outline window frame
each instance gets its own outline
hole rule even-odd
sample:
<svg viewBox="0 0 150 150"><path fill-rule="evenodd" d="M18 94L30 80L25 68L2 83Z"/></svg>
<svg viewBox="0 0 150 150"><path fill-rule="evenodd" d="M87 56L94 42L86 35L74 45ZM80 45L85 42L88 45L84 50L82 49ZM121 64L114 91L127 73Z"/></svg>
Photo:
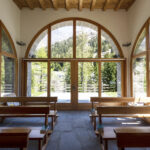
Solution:
<svg viewBox="0 0 150 150"><path fill-rule="evenodd" d="M9 58L14 59L15 69L15 76L14 85L15 87L14 92L16 95L17 97L18 95L18 62L16 50L14 43L11 36L9 32L1 20L0 21L0 98L1 96L1 66L2 56L5 56ZM2 50L2 29L4 30L8 37L11 45L12 46L13 54L7 52Z"/></svg>
<svg viewBox="0 0 150 150"><path fill-rule="evenodd" d="M31 62L35 61L42 62L47 62L48 64L48 70L50 70L50 62L59 61L68 61L70 62L75 61L75 63L82 62L98 62L100 70L99 68L100 73L101 66L101 62L120 62L121 64L121 80L122 84L121 88L122 96L126 96L127 95L126 80L127 75L126 66L126 59L125 59L122 51L120 46L118 42L115 38L111 32L101 25L100 24L88 19L80 18L67 18L63 19L57 20L47 25L40 30L33 38L29 44L26 51L25 56L22 60L22 78L23 76L22 85L22 96L26 96L27 84L27 62ZM58 23L64 22L65 21L73 21L73 58L51 58L51 26L52 26ZM97 26L98 30L98 58L76 58L76 21L83 21ZM30 52L30 50L34 42L43 31L46 31L44 30L48 30L48 58L28 58L28 56ZM118 52L120 56L119 58L101 58L101 30L102 30L108 34L112 39L118 49ZM48 71L48 75L47 84L48 82L47 91L48 91L47 95L49 98L50 94L50 71ZM99 97L101 97L101 81L99 78ZM77 102L72 102L72 104L77 104ZM101 78L101 75L98 76ZM85 104L87 107L86 103Z"/></svg>
<svg viewBox="0 0 150 150"><path fill-rule="evenodd" d="M146 83L147 87L146 85L147 90L146 93L149 98L150 94L150 71L149 73L150 67L150 63L149 65L150 59L150 19L149 17L142 27L139 32L138 35L137 35L134 43L133 46L130 59L131 60L130 63L130 82L131 80L130 84L131 86L130 93L131 91L131 96L134 96L133 89L133 60L142 56L146 56ZM134 52L136 48L137 43L144 29L146 30L146 35L145 33L146 41L146 50L136 54L134 54Z"/></svg>

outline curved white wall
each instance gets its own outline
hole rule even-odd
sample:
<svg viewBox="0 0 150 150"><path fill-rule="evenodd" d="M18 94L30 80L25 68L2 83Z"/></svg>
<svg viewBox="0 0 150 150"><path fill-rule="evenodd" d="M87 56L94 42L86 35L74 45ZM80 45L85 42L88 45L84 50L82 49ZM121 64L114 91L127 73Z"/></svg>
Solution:
<svg viewBox="0 0 150 150"><path fill-rule="evenodd" d="M12 0L0 0L0 19L4 24L9 32L14 42L16 48L17 54L18 56L20 52L20 48L17 44L16 46L16 41L19 40L20 40L20 18L21 12L17 6L16 6Z"/></svg>
<svg viewBox="0 0 150 150"><path fill-rule="evenodd" d="M27 9L23 9L21 12L21 40L22 40L27 43L27 46L35 34L42 28L46 25L56 20L71 17L77 17L86 18L94 21L104 26L105 27L115 36L119 43L121 45L126 42L128 41L127 19L127 13L124 11L118 11L116 12L112 10L103 11L96 9L98 10L91 11L88 9L84 9L81 12L75 9L71 9L70 11L66 11L65 9L58 9L57 11L52 9L48 9L45 11L44 11L40 9L31 10ZM127 50L123 48L123 52L125 57L128 57ZM19 57L24 57L24 53L25 53L27 47L25 47L24 46L22 55Z"/></svg>

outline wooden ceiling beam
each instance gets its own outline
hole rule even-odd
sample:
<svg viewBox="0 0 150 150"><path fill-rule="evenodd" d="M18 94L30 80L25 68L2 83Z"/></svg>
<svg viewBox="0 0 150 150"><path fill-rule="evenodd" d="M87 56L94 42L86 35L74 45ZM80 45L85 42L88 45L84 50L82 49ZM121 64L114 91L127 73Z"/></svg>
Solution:
<svg viewBox="0 0 150 150"><path fill-rule="evenodd" d="M54 9L57 10L58 9L58 5L57 0L51 0L52 4Z"/></svg>
<svg viewBox="0 0 150 150"><path fill-rule="evenodd" d="M119 9L124 0L119 0L115 8L113 9L116 11Z"/></svg>
<svg viewBox="0 0 150 150"><path fill-rule="evenodd" d="M69 0L65 0L65 2L66 10L69 11L70 9L70 7Z"/></svg>
<svg viewBox="0 0 150 150"><path fill-rule="evenodd" d="M32 1L33 0L26 0L26 2L29 8L32 9L34 8Z"/></svg>
<svg viewBox="0 0 150 150"><path fill-rule="evenodd" d="M91 5L91 6L90 10L93 11L95 7L96 1L97 0L92 0Z"/></svg>
<svg viewBox="0 0 150 150"><path fill-rule="evenodd" d="M135 1L136 0L132 0L130 4L127 6L126 11L128 11Z"/></svg>
<svg viewBox="0 0 150 150"><path fill-rule="evenodd" d="M109 1L110 0L105 0L104 7L103 5L103 10L104 12L107 8Z"/></svg>
<svg viewBox="0 0 150 150"><path fill-rule="evenodd" d="M79 0L79 11L82 11L83 5L83 0Z"/></svg>
<svg viewBox="0 0 150 150"><path fill-rule="evenodd" d="M45 5L44 0L39 0L40 5L43 10L47 9L46 8Z"/></svg>
<svg viewBox="0 0 150 150"><path fill-rule="evenodd" d="M17 0L13 0L15 4L20 8L18 9L22 9L22 4L20 3L21 2Z"/></svg>

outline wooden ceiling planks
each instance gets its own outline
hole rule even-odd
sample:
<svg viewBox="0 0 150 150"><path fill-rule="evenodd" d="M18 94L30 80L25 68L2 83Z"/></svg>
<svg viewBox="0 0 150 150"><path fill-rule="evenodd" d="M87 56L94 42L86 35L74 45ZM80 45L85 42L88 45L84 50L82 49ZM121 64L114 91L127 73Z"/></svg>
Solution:
<svg viewBox="0 0 150 150"><path fill-rule="evenodd" d="M52 9L58 10L59 8L63 8L67 10L68 11L73 8L78 9L80 11L84 10L83 9L83 8L87 8L91 10L92 11L96 9L103 9L101 10L105 11L109 9L113 9L115 11L119 11L117 10L123 9L127 11L128 11L133 4L136 0L13 0L13 1L20 9L27 8L31 9L32 11L35 8L42 8L40 9L45 10L49 8L54 8Z"/></svg>

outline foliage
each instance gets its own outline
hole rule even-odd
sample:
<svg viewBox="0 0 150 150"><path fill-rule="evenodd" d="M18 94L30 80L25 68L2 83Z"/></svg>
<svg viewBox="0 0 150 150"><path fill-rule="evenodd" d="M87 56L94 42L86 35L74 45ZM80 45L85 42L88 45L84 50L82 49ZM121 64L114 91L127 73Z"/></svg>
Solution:
<svg viewBox="0 0 150 150"><path fill-rule="evenodd" d="M98 85L99 75L98 66L99 66L97 62L79 62L78 67L78 77L79 91L82 92L91 92L95 91L98 92ZM98 54L98 41L97 36L92 33L86 34L88 33L82 32L76 36L76 44L77 58L96 58L98 57L97 52ZM32 81L31 88L33 93L45 91L47 90L47 63L33 62L32 65ZM102 81L103 85L107 85L109 89L109 92L113 92L117 90L117 66L115 62L104 62L101 66ZM51 62L51 78L56 81L63 80L59 82L61 84L60 82L64 82L63 84L66 85L70 85L71 77L71 68L70 63L60 62ZM73 56L73 41L72 37L69 37L68 39L60 41L55 42L51 47L52 47L52 58L72 58ZM102 52L105 52L105 58L111 58L116 54L112 51L110 52L108 51L112 49L112 45L107 41L109 40L103 40L102 43ZM47 55L46 49L44 47L39 49L36 53L37 57L42 58L42 57ZM51 89L57 91L55 87L56 82L52 84L51 85ZM58 78L56 72L60 73L63 77Z"/></svg>

